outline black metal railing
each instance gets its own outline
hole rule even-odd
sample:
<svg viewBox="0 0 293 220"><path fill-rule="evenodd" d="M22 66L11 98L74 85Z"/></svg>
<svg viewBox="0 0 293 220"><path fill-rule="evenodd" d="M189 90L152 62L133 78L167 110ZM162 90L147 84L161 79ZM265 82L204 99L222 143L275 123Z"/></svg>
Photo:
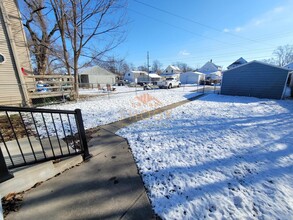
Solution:
<svg viewBox="0 0 293 220"><path fill-rule="evenodd" d="M64 157L81 154L85 160L90 157L82 118L81 110L77 109L73 111L36 108L24 108L16 107L0 106L0 145L2 152L0 151L0 165L3 164L3 159L8 169L15 168L45 161L58 159Z"/></svg>

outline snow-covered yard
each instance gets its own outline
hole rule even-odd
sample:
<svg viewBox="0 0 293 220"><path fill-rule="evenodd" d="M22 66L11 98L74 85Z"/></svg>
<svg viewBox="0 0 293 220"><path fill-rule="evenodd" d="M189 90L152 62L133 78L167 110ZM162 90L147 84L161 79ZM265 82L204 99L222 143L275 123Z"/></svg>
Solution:
<svg viewBox="0 0 293 220"><path fill-rule="evenodd" d="M193 87L186 88L179 88L168 90L150 90L134 92L130 93L112 94L105 96L101 96L73 103L67 103L56 105L45 106L44 108L68 110L81 109L85 129L91 128L117 121L126 118L145 112L187 99L191 97L199 95L199 94L190 91L196 89ZM38 131L42 137L46 137L47 135L43 122L42 115L36 112L34 115L38 127ZM50 135L55 136L56 134L55 129L52 123L52 115L44 113L44 115L48 130ZM64 137L61 121L59 115L53 115L59 137ZM61 116L64 123L65 130L70 134L68 119L66 115ZM77 131L74 121L73 115L71 115L70 119L73 132ZM145 99L156 99L155 103L150 101L149 103L141 103ZM32 121L31 117L28 113L27 117L27 121Z"/></svg>
<svg viewBox="0 0 293 220"><path fill-rule="evenodd" d="M292 219L293 213L293 102L269 100L245 97L235 97L216 95L209 95L199 100L191 102L172 110L171 116L163 119L158 116L138 122L126 128L120 130L116 133L127 138L131 146L132 151L152 203L155 212L164 219Z"/></svg>

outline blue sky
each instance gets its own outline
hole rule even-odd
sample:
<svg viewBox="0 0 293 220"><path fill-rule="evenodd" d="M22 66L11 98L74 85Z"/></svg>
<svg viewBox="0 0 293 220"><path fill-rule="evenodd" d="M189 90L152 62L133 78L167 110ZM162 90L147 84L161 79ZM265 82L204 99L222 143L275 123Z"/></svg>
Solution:
<svg viewBox="0 0 293 220"><path fill-rule="evenodd" d="M129 23L126 28L128 32L126 41L114 51L115 54L125 58L129 62L137 66L145 64L147 51L150 53L150 63L156 59L160 61L164 67L175 62L184 62L194 68L200 67L206 62L211 59L217 64L225 67L237 59L242 56L249 61L270 58L274 49L278 46L288 44L293 44L293 0L244 0L246 1L225 0L221 1L215 0L129 0L128 5L128 11Z"/></svg>

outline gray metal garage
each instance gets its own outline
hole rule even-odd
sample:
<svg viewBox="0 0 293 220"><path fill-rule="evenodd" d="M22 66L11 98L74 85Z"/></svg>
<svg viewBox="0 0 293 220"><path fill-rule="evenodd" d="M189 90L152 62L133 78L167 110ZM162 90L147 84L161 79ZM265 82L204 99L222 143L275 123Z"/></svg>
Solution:
<svg viewBox="0 0 293 220"><path fill-rule="evenodd" d="M80 71L79 76L80 83L79 83L81 87L98 87L98 84L103 85L109 84L111 85L115 83L116 81L117 75L116 75L109 71L99 66L94 66L82 70Z"/></svg>
<svg viewBox="0 0 293 220"><path fill-rule="evenodd" d="M240 96L249 96L261 98L282 99L285 89L286 83L288 76L288 70L272 65L257 61L253 61L223 72L223 77L222 81L221 94L227 95Z"/></svg>

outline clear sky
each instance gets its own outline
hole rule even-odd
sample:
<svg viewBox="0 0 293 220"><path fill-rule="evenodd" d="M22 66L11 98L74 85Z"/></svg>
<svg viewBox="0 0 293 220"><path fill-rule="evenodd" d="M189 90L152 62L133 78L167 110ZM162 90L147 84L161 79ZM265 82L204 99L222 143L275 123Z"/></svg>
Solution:
<svg viewBox="0 0 293 220"><path fill-rule="evenodd" d="M155 58L160 61L165 67L174 62L184 62L194 68L199 67L211 59L218 65L226 67L241 56L248 61L266 59L272 57L272 52L278 46L288 44L293 44L293 0L210 0L129 0L128 5L128 11L129 23L127 27L128 34L125 42L115 50L115 54L125 57L127 61L137 66L145 64L147 51L150 53L150 65Z"/></svg>

